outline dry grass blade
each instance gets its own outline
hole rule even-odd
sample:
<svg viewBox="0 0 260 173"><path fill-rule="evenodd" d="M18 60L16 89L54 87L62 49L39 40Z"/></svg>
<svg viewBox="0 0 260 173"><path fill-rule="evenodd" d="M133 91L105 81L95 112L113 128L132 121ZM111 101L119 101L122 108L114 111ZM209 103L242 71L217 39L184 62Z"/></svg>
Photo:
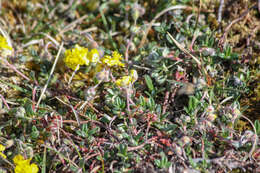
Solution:
<svg viewBox="0 0 260 173"><path fill-rule="evenodd" d="M75 116L78 126L80 126L80 120L76 111L71 104L70 107L72 109L73 113Z"/></svg>
<svg viewBox="0 0 260 173"><path fill-rule="evenodd" d="M255 138L251 149L247 156L244 157L243 161L246 161L247 159L252 157L252 155L254 152L257 146L258 138L257 132L255 127L251 120L245 116L243 115L240 116L245 119L249 122L253 129L255 134L255 136L254 134Z"/></svg>
<svg viewBox="0 0 260 173"><path fill-rule="evenodd" d="M53 73L59 58L62 50L63 48L63 41L62 43L59 50L57 55L56 57L53 65L48 79L42 91L39 99L36 105L36 107L37 109L40 103L47 88Z"/></svg>
<svg viewBox="0 0 260 173"><path fill-rule="evenodd" d="M59 35L61 35L66 32L73 29L76 25L78 23L79 23L88 17L88 15L85 15L76 20L71 23L65 27L60 31Z"/></svg>
<svg viewBox="0 0 260 173"><path fill-rule="evenodd" d="M187 50L180 44L175 40L169 32L167 32L168 35L176 45L179 49L188 55L194 59L192 60L196 60L194 61L198 64L199 68L201 66L201 62Z"/></svg>

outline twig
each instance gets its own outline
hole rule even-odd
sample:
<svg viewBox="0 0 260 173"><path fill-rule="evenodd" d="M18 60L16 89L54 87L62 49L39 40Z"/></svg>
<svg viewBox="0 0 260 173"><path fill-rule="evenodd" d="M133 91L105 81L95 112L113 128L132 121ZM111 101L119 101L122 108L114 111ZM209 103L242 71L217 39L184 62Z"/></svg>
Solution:
<svg viewBox="0 0 260 173"><path fill-rule="evenodd" d="M48 79L47 82L44 87L42 91L39 99L36 105L36 107L37 109L40 103L47 88L53 73L57 63L60 55L61 53L61 51L63 47L63 41L62 43L59 50L57 55L56 57L53 65Z"/></svg>
<svg viewBox="0 0 260 173"><path fill-rule="evenodd" d="M156 15L152 21L151 21L146 29L141 41L138 47L139 48L141 48L144 44L146 40L148 33L155 21L164 14L168 12L168 11L180 9L186 9L187 7L188 6L179 5L175 5L177 6L172 6L162 11Z"/></svg>

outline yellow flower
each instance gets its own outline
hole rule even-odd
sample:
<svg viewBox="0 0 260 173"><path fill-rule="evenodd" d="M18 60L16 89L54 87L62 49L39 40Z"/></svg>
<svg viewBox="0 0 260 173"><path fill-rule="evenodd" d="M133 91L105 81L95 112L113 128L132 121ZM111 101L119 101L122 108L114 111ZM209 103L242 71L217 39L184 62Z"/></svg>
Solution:
<svg viewBox="0 0 260 173"><path fill-rule="evenodd" d="M5 57L11 55L12 55L12 51L13 51L12 47L9 46L6 40L3 36L0 36L0 52L1 56Z"/></svg>
<svg viewBox="0 0 260 173"><path fill-rule="evenodd" d="M120 79L116 80L115 84L122 87L125 86L129 86L129 85L134 83L138 78L138 75L136 70L130 70L130 75L128 76L124 76Z"/></svg>
<svg viewBox="0 0 260 173"><path fill-rule="evenodd" d="M88 54L88 49L77 45L76 44L75 48L74 48L70 50L66 50L65 53L64 63L70 68L74 70L78 70L79 66L82 65L89 65L90 61L87 56Z"/></svg>
<svg viewBox="0 0 260 173"><path fill-rule="evenodd" d="M124 76L120 79L116 80L115 84L116 82L116 85L121 86L127 86L131 83L131 79L133 79L129 76Z"/></svg>
<svg viewBox="0 0 260 173"><path fill-rule="evenodd" d="M4 147L1 143L0 146L0 156L6 159L6 155L2 153L5 149L5 145Z"/></svg>
<svg viewBox="0 0 260 173"><path fill-rule="evenodd" d="M130 75L132 79L132 83L134 83L138 78L138 74L136 70L130 70Z"/></svg>
<svg viewBox="0 0 260 173"><path fill-rule="evenodd" d="M0 146L0 152L1 152L5 150L5 145L4 147L1 143Z"/></svg>
<svg viewBox="0 0 260 173"><path fill-rule="evenodd" d="M115 50L112 54L112 57L108 55L104 56L103 60L102 58L102 63L103 63L111 67L114 66L119 66L123 67L126 65L119 60L122 60L123 59L121 54L120 54L116 51Z"/></svg>
<svg viewBox="0 0 260 173"><path fill-rule="evenodd" d="M89 61L93 63L97 63L99 60L99 53L97 49L93 49L88 53L88 57Z"/></svg>
<svg viewBox="0 0 260 173"><path fill-rule="evenodd" d="M37 165L33 163L34 164L30 164L31 159L24 159L22 155L18 154L20 155L16 155L13 159L14 162L16 167L15 168L15 173L36 173L40 170L39 169Z"/></svg>

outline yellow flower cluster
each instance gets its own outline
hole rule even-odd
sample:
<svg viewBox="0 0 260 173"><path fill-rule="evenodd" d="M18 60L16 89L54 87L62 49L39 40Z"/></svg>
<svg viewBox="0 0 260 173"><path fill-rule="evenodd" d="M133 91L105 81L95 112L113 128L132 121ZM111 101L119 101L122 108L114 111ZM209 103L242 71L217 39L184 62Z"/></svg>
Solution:
<svg viewBox="0 0 260 173"><path fill-rule="evenodd" d="M93 49L89 52L87 48L76 45L75 48L74 48L70 50L66 50L65 53L64 63L70 68L74 70L78 70L81 65L88 65L92 62L93 63L97 63L99 60L99 54L97 49Z"/></svg>
<svg viewBox="0 0 260 173"><path fill-rule="evenodd" d="M1 143L0 146L0 156L6 159L6 155L4 154L3 153L4 149L5 151L5 145L4 147Z"/></svg>
<svg viewBox="0 0 260 173"><path fill-rule="evenodd" d="M13 159L14 162L16 167L15 168L15 173L38 173L39 169L36 164L30 164L31 159L24 159L22 155L18 154L20 155L16 155Z"/></svg>
<svg viewBox="0 0 260 173"><path fill-rule="evenodd" d="M12 55L12 51L13 51L12 47L9 46L6 40L3 36L0 36L0 55L4 57L11 55Z"/></svg>
<svg viewBox="0 0 260 173"><path fill-rule="evenodd" d="M110 67L115 66L119 66L123 67L126 65L120 61L123 59L121 54L120 54L116 51L115 50L112 54L112 57L108 55L104 56L105 57L101 60L103 64L105 64Z"/></svg>
<svg viewBox="0 0 260 173"><path fill-rule="evenodd" d="M117 80L116 80L115 84L116 82L116 85L123 87L129 86L129 85L134 83L138 78L138 75L136 70L132 70L131 69L130 74L129 76L124 76L121 78Z"/></svg>
<svg viewBox="0 0 260 173"><path fill-rule="evenodd" d="M90 51L89 52L88 48L82 47L78 45L76 45L75 48L66 50L65 53L64 63L70 68L74 70L78 70L81 65L88 65L91 63L96 63L100 62L100 57L99 53L97 49L93 49ZM120 60L123 60L122 55L116 51L115 50L112 54L112 56L108 55L105 55L101 60L101 64L106 65L110 67L114 66L118 66L125 67L125 64Z"/></svg>

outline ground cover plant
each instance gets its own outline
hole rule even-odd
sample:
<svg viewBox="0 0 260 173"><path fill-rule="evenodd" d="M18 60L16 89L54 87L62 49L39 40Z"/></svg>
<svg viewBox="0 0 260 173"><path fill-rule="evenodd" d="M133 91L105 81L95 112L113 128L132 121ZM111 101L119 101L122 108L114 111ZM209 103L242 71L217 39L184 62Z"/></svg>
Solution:
<svg viewBox="0 0 260 173"><path fill-rule="evenodd" d="M260 172L260 144L258 138L260 131L260 27L260 2L249 0L234 1L230 0L107 0L83 0L75 1L45 0L0 1L0 150L0 172L30 173L43 172L115 172L138 172L142 173L177 172Z"/></svg>

